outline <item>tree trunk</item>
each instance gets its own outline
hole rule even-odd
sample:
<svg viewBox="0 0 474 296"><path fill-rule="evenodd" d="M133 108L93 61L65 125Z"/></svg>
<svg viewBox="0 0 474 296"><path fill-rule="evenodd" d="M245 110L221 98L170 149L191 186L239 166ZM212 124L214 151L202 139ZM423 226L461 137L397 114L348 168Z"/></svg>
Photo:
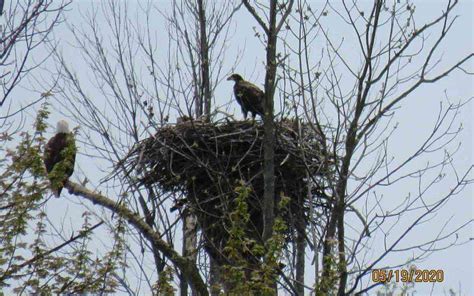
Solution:
<svg viewBox="0 0 474 296"><path fill-rule="evenodd" d="M206 20L205 9L204 5L203 0L197 0L198 8L198 12L200 31L200 41L200 53L199 51L201 66L201 83L200 90L201 106L204 105L204 108L201 108L208 121L210 116L211 108L211 98L210 81L209 58L209 46L207 38L206 27ZM198 114L199 116L203 114Z"/></svg>
<svg viewBox="0 0 474 296"><path fill-rule="evenodd" d="M205 9L203 0L198 0L197 2L199 26L199 44L200 76L200 85L199 81L195 81L195 85L199 88L197 92L199 95L195 103L196 105L196 118L198 118L205 114L206 121L209 121L211 106L210 75L209 66L209 46L207 38L206 27L207 23L206 20ZM197 254L196 250L197 240L197 218L189 209L184 211L182 219L183 221L183 256L187 257L190 256L194 263L196 262ZM187 296L187 283L181 279L180 284L181 296Z"/></svg>
<svg viewBox="0 0 474 296"><path fill-rule="evenodd" d="M265 112L264 121L264 136L263 140L264 150L264 189L263 212L263 232L262 237L265 242L271 237L275 217L274 216L274 201L275 197L274 186L274 182L275 178L274 173L274 134L273 115L274 104L273 100L275 83L276 69L276 45L277 41L276 30L276 1L271 1L270 8L270 17L269 30L267 36L268 40L266 52L266 65L265 92L265 97L264 108Z"/></svg>
<svg viewBox="0 0 474 296"><path fill-rule="evenodd" d="M306 246L305 233L305 219L303 207L303 197L300 197L300 202L301 208L300 213L296 219L296 227L297 231L296 236L296 289L298 296L304 296L304 285L305 263L305 250Z"/></svg>
<svg viewBox="0 0 474 296"><path fill-rule="evenodd" d="M182 251L183 257L191 259L194 262L196 262L197 255L196 248L197 239L196 232L197 221L195 215L189 213L189 209L185 209L182 216L183 224L183 242ZM188 284L186 280L181 277L180 282L180 296L188 296ZM194 296L194 290L193 293Z"/></svg>

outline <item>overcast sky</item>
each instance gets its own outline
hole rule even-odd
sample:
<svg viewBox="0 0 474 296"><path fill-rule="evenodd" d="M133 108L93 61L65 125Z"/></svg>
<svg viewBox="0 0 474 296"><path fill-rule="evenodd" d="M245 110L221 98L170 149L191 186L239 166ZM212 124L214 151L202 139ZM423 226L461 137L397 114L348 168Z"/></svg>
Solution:
<svg viewBox="0 0 474 296"><path fill-rule="evenodd" d="M452 101L465 101L474 95L474 80L459 72L455 72L435 85L424 86L410 97L397 111L394 121L399 126L392 139L390 153L398 160L402 159L416 148L433 125L441 103L446 105L446 95ZM228 51L223 66L224 75L236 71L263 88L265 51L257 40L251 27L258 26L243 8L238 12L232 25L231 36L226 44ZM419 269L444 269L445 282L434 285L421 283L414 286L419 295L445 295L450 288L469 296L474 290L473 243L471 242L438 252L422 262L416 263ZM461 224L473 219L474 207L472 186L449 201L442 212L417 228L403 246L409 246L411 241L428 240L437 234L440 227L448 220L450 229L454 229ZM446 65L473 51L474 47L473 27L474 1L461 1L455 12L459 17L450 35L442 46L443 60ZM463 129L455 144L461 143L461 148L455 156L454 164L460 172L466 171L473 163L473 103L468 103L463 109L456 124L462 124ZM80 77L86 81L90 71L79 56L78 50L66 42L73 42L67 26L62 25L56 28L55 35L61 47ZM232 98L232 83L223 80L216 88L215 105L227 109L241 119L240 109ZM426 1L416 1L416 20L420 24L438 14L444 9L445 1ZM96 5L98 1L77 1L66 14L67 22L79 26L84 25L83 15L90 11L91 4ZM396 187L379 191L384 197L389 207L411 192L416 191L415 184L404 183ZM344 46L340 49L343 55L351 56L354 52L349 29L336 23L332 25L331 14L325 20L327 26L333 26L332 35L340 34L345 37ZM90 178L93 184L98 184L98 179L104 175L97 172L97 165L90 162L86 155L80 155L77 164L81 171ZM455 176L451 175L438 187L430 193L428 199L436 200L455 181ZM14 104L25 105L32 97L27 84L22 90L17 90L17 99ZM387 257L385 264L406 261L413 255L410 251ZM474 236L474 230L472 223L469 227L459 232L460 241L467 241ZM156 17L157 38L165 43L167 32L162 29L163 22ZM412 167L422 166L431 158L436 159L442 156L442 151L413 163ZM371 253L378 254L381 242L374 238ZM55 211L60 207L71 207L62 202L52 201L51 209ZM237 67L233 69L234 56L240 53L241 57ZM51 117L51 124L64 115L55 112ZM166 7L167 1L155 1L158 6ZM321 5L321 1L315 1L312 5L315 10ZM134 1L130 1L130 11L135 11ZM320 52L322 48L315 44L314 53ZM312 269L308 268L307 277L311 276ZM74 197L67 197L72 202L76 201ZM53 67L51 63L47 63L44 67ZM94 97L94 89L90 89L90 94ZM401 226L409 221L399 221ZM473 69L472 60L468 68ZM97 100L102 100L98 94Z"/></svg>

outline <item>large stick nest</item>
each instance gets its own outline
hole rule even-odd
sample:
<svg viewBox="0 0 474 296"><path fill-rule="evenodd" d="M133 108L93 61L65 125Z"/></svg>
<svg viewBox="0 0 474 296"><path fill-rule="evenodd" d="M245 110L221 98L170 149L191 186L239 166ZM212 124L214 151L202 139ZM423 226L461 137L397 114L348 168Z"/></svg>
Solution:
<svg viewBox="0 0 474 296"><path fill-rule="evenodd" d="M140 174L140 183L146 185L158 185L163 192L183 193L187 196L188 206L197 216L199 224L207 241L207 249L211 255L218 257L227 239L227 228L230 224L229 213L233 210L236 186L242 181L251 188L251 195L248 200L250 217L249 234L258 241L262 230L262 213L261 209L264 191L263 170L264 153L263 140L263 124L249 121L228 121L217 123L210 123L195 121L186 121L177 124L163 127L153 136L143 141L133 150L128 164L133 166ZM303 228L294 222L296 217L307 217L308 199L316 203L321 192L314 184L315 177L322 175L319 136L306 125L299 126L294 121L284 120L275 124L275 206L282 195L289 197L291 201L285 218L289 223L290 229ZM311 190L307 191L309 180L313 180Z"/></svg>

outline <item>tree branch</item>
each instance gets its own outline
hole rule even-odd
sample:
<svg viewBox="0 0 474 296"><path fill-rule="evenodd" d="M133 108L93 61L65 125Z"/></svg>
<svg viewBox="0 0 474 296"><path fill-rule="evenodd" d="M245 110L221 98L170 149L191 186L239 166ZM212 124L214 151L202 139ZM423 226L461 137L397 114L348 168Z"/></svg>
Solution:
<svg viewBox="0 0 474 296"><path fill-rule="evenodd" d="M289 3L289 5L279 22L276 29L276 33L278 34L278 33L281 29L286 20L291 12L293 4L294 4L294 0L290 0Z"/></svg>
<svg viewBox="0 0 474 296"><path fill-rule="evenodd" d="M269 32L269 28L266 25L265 23L257 13L253 7L249 4L248 0L244 0L242 1L247 10L249 11L262 28L268 36Z"/></svg>
<svg viewBox="0 0 474 296"><path fill-rule="evenodd" d="M126 207L100 194L93 192L81 185L70 181L69 181L64 185L69 191L72 194L83 197L94 203L106 208L127 221L132 225L156 248L164 254L168 259L174 263L176 267L180 270L190 285L192 289L200 295L204 296L208 295L207 287L201 277L198 270L193 261L178 254L171 246L161 239L161 236L148 225L138 214L133 212Z"/></svg>
<svg viewBox="0 0 474 296"><path fill-rule="evenodd" d="M63 243L47 251L37 255L28 260L25 261L21 264L12 266L12 267L4 272L0 277L0 283L3 283L7 279L13 276L17 272L23 268L32 264L36 261L57 251L68 245L76 240L84 237L104 223L102 220L93 226L86 230L80 231L78 235L72 237Z"/></svg>

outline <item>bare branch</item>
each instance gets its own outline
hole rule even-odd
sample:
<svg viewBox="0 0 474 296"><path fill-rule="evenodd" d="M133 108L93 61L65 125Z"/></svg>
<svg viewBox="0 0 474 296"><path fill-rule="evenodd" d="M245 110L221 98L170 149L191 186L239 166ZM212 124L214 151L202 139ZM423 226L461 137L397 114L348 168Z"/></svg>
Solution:
<svg viewBox="0 0 474 296"><path fill-rule="evenodd" d="M164 254L169 260L173 262L176 266L183 274L192 288L201 295L208 295L207 287L201 277L197 268L192 260L180 256L172 247L162 240L160 235L147 224L138 214L133 212L126 207L102 195L93 192L81 185L70 181L69 180L65 186L69 191L70 193L84 198L92 202L108 209L120 217L126 220L146 237L148 241Z"/></svg>

